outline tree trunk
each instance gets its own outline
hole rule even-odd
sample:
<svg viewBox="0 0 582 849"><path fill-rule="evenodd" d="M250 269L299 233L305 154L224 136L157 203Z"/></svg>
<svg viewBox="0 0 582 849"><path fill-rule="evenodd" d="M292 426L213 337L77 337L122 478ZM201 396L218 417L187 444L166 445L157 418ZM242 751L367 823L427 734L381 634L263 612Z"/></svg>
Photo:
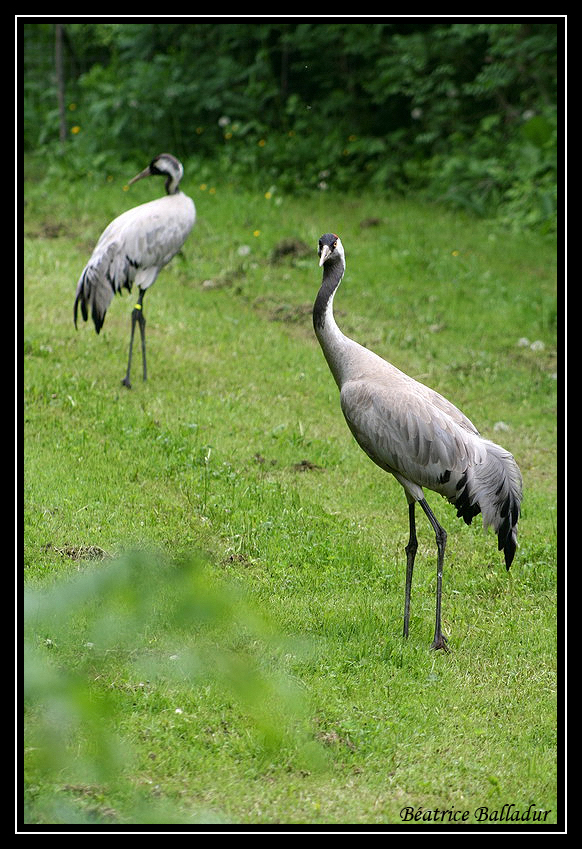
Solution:
<svg viewBox="0 0 582 849"><path fill-rule="evenodd" d="M62 24L55 24L55 69L57 88L57 93L59 117L59 136L61 143L65 142L67 135L66 119L65 100L65 85L63 65L63 28Z"/></svg>

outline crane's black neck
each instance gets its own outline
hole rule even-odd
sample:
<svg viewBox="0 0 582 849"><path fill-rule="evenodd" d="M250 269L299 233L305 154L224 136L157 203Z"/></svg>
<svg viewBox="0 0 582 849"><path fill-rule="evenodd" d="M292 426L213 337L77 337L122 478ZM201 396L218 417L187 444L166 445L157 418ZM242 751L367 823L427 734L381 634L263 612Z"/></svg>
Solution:
<svg viewBox="0 0 582 849"><path fill-rule="evenodd" d="M339 261L325 263L324 268L322 283L314 304L313 313L313 322L316 333L324 328L330 302L343 277L345 269L344 263Z"/></svg>
<svg viewBox="0 0 582 849"><path fill-rule="evenodd" d="M168 176L168 177L165 183L165 189L167 194L171 195L179 193L180 189L179 186L180 182L178 179L177 183L172 176Z"/></svg>

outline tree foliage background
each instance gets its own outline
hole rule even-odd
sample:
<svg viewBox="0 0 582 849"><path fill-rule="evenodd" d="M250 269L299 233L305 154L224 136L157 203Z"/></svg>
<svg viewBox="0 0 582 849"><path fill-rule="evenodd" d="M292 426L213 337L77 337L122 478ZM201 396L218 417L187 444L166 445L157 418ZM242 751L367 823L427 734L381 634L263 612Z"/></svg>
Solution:
<svg viewBox="0 0 582 849"><path fill-rule="evenodd" d="M550 231L555 228L557 197L557 128L559 19L524 19L520 22L445 22L423 18L410 22L394 18L364 23L313 20L271 21L259 18L243 22L205 23L192 19L146 23L62 23L67 142L60 144L54 23L23 23L21 27L24 90L23 135L25 151L66 156L68 170L115 166L116 161L148 159L165 149L194 164L202 177L205 171L294 192L331 189L382 192L414 192L516 225Z"/></svg>

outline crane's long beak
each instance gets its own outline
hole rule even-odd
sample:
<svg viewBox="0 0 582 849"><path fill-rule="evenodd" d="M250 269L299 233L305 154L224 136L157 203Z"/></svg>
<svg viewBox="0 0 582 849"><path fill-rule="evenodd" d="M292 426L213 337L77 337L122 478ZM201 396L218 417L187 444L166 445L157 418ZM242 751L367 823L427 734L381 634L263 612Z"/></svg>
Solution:
<svg viewBox="0 0 582 849"><path fill-rule="evenodd" d="M143 178L152 175L152 173L149 165L127 183L130 185Z"/></svg>
<svg viewBox="0 0 582 849"><path fill-rule="evenodd" d="M320 256L319 267L323 266L323 265L330 254L331 252L329 246L324 244L322 247Z"/></svg>

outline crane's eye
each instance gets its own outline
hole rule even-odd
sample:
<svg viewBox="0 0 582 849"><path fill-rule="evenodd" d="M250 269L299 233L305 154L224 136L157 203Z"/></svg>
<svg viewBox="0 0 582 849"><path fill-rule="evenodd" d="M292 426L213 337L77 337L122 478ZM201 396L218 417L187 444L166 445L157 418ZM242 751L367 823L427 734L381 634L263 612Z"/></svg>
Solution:
<svg viewBox="0 0 582 849"><path fill-rule="evenodd" d="M337 240L335 241L334 242L332 246L332 250L336 250L335 249L337 245Z"/></svg>

